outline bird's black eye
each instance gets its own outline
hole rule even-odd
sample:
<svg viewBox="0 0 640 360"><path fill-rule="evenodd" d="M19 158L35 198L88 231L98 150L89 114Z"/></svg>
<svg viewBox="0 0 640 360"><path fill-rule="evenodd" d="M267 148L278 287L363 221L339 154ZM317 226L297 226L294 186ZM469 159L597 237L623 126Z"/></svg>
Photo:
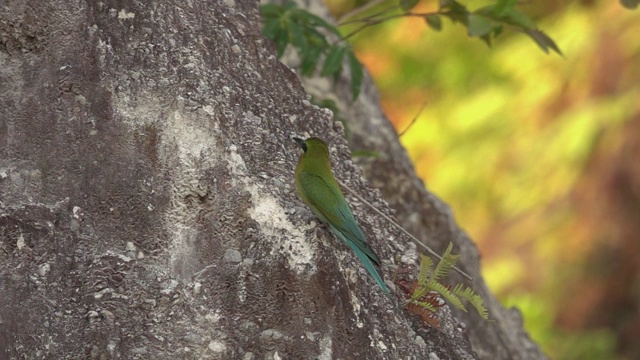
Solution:
<svg viewBox="0 0 640 360"><path fill-rule="evenodd" d="M306 154L307 150L307 146L305 141L299 138L295 137L293 137L293 140L295 140L303 150Z"/></svg>

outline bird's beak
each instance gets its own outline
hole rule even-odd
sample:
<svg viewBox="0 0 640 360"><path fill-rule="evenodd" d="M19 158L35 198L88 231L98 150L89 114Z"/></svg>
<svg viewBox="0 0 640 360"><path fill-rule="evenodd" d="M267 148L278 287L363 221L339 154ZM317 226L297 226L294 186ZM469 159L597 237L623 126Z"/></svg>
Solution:
<svg viewBox="0 0 640 360"><path fill-rule="evenodd" d="M299 138L295 137L291 138L296 141L298 144L303 150L305 153L307 150L307 146L305 141Z"/></svg>

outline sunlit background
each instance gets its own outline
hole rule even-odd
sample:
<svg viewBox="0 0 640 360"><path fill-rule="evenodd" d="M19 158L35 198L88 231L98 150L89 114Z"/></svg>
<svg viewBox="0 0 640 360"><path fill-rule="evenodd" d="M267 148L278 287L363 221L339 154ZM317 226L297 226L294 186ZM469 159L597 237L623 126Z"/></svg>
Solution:
<svg viewBox="0 0 640 360"><path fill-rule="evenodd" d="M383 107L399 133L420 113L415 124L400 138L412 157L417 171L429 189L453 206L458 222L480 246L484 278L504 304L521 308L527 330L552 359L640 359L640 10L626 10L615 0L558 2L549 0L524 2L520 7L558 44L565 57L542 52L530 39L519 33L506 33L490 49L481 41L467 37L465 28L444 20L442 33L430 30L421 18L404 18L373 27L354 36L352 45L373 76L382 95ZM326 0L337 17L354 7L357 1ZM422 12L437 10L437 0L422 1L415 10ZM472 10L488 1L461 1Z"/></svg>

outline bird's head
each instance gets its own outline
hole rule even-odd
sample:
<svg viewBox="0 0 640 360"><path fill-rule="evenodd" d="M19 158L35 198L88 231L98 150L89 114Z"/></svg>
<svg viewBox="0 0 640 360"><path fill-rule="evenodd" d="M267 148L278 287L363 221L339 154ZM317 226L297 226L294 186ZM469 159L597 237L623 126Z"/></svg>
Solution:
<svg viewBox="0 0 640 360"><path fill-rule="evenodd" d="M328 156L328 148L325 142L319 138L313 137L306 139L308 140L303 140L294 136L293 140L297 142L307 156Z"/></svg>

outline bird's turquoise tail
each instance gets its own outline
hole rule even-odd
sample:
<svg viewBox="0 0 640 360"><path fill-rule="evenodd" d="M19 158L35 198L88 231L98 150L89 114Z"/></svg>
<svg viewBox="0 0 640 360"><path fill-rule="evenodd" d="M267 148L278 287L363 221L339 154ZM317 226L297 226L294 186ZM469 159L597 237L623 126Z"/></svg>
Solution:
<svg viewBox="0 0 640 360"><path fill-rule="evenodd" d="M393 300L392 294L384 282L381 276L377 270L374 264L367 254L362 251L354 242L350 241L339 231L334 227L330 224L330 228L334 234L348 245L351 250L355 253L366 269L371 275L379 286L385 293L389 298Z"/></svg>

